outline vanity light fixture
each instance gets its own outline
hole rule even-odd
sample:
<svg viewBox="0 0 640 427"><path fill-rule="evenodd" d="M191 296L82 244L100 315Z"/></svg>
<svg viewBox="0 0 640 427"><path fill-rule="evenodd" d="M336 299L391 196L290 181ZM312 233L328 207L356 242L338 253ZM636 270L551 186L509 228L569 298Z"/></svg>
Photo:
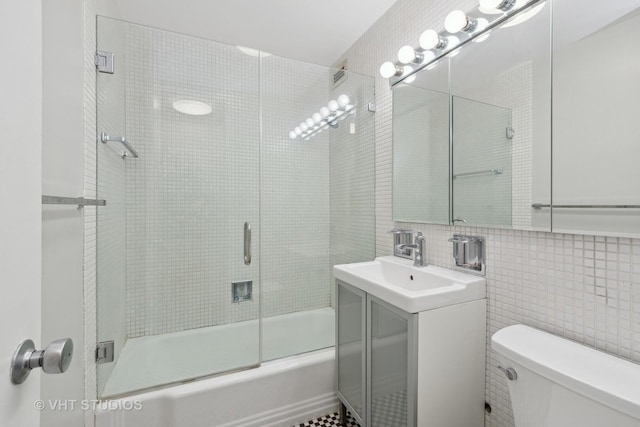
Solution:
<svg viewBox="0 0 640 427"><path fill-rule="evenodd" d="M477 20L468 17L463 11L459 10L454 10L447 15L444 26L446 31L452 34L460 32L471 33L477 28L478 24Z"/></svg>
<svg viewBox="0 0 640 427"><path fill-rule="evenodd" d="M342 94L335 99L330 100L327 105L320 108L318 112L313 113L310 117L307 118L287 134L291 140L298 139L308 140L328 127L338 127L338 121L345 119L347 115L351 114L356 110L348 95Z"/></svg>
<svg viewBox="0 0 640 427"><path fill-rule="evenodd" d="M422 49L427 50L436 49L440 50L445 48L447 46L448 40L440 36L435 30L429 29L422 33L419 39L419 44Z"/></svg>
<svg viewBox="0 0 640 427"><path fill-rule="evenodd" d="M380 67L379 71L382 77L387 79L395 76L398 77L403 74L403 69L392 62L388 61L383 63Z"/></svg>
<svg viewBox="0 0 640 427"><path fill-rule="evenodd" d="M491 14L497 12L504 12L510 10L515 4L515 0L479 0L480 9L483 13L487 13Z"/></svg>
<svg viewBox="0 0 640 427"><path fill-rule="evenodd" d="M479 6L470 12L471 17L461 10L454 10L446 16L444 25L445 29L439 33L431 29L426 30L420 35L418 49L408 45L401 47L398 53L398 62L384 62L380 67L380 73L383 78L388 79L396 78L392 84L402 81L409 83L415 79L414 73L424 68L431 69L446 55L454 56L460 52L460 46L470 41L481 42L487 39L491 29L502 24L502 27L514 26L532 17L544 7L546 0L479 0ZM481 15L493 15L490 20ZM508 19L515 15L514 19Z"/></svg>
<svg viewBox="0 0 640 427"><path fill-rule="evenodd" d="M403 64L417 63L418 64L422 62L424 58L423 52L417 52L412 46L406 45L399 49L397 57L399 61Z"/></svg>

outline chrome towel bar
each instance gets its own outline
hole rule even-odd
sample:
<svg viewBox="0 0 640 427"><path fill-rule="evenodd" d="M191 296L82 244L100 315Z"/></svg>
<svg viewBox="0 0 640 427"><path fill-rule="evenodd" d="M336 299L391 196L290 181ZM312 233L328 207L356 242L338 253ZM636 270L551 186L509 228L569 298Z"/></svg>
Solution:
<svg viewBox="0 0 640 427"><path fill-rule="evenodd" d="M552 207L553 208L565 208L592 209L590 208L597 209L625 208L634 209L640 209L640 205L562 205L534 203L530 206L534 209L539 209Z"/></svg>
<svg viewBox="0 0 640 427"><path fill-rule="evenodd" d="M492 168L492 169L480 171L462 173L453 175L453 178L478 175L484 174L488 174L499 175L504 173L504 170L501 168Z"/></svg>
<svg viewBox="0 0 640 427"><path fill-rule="evenodd" d="M80 208L87 206L106 206L106 200L100 199L87 199L83 197L75 197L77 198L43 195L42 198L42 204L74 205L76 205Z"/></svg>
<svg viewBox="0 0 640 427"><path fill-rule="evenodd" d="M125 149L129 151L129 155L125 152L121 153L122 158L125 159L130 156L137 158L139 157L137 152L131 144L127 140L125 137L117 136L111 136L103 132L100 135L100 139L103 143L112 142L118 142L122 144Z"/></svg>

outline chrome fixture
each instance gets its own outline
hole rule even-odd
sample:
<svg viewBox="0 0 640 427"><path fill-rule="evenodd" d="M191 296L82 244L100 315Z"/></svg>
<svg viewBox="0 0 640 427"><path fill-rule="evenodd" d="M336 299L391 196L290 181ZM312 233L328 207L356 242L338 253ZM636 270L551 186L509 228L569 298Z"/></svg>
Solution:
<svg viewBox="0 0 640 427"><path fill-rule="evenodd" d="M517 380L518 376L516 371L514 368L508 367L510 368L505 368L501 366L498 366L498 369L502 371L505 375L509 381L513 381Z"/></svg>
<svg viewBox="0 0 640 427"><path fill-rule="evenodd" d="M397 78L392 81L392 85L402 82L411 83L411 77L420 70L434 66L440 59L470 41L481 41L488 36L489 31L515 15L527 10L523 15L536 12L530 7L537 3L544 3L544 0L524 0L516 6L516 0L479 0L479 6L467 13L457 9L447 15L444 24L444 29L439 33L432 29L425 30L419 37L418 49L407 44L399 49L396 62L387 61L382 64L379 71L382 77L386 79ZM516 25L520 22L512 21L505 25ZM415 67L405 65L412 63Z"/></svg>
<svg viewBox="0 0 640 427"><path fill-rule="evenodd" d="M349 96L345 94L341 94L337 99L329 101L327 105L320 108L319 111L314 113L289 132L289 139L295 139L299 138L304 140L308 140L328 127L337 128L339 120L343 120L348 115L354 113L355 107L351 102Z"/></svg>
<svg viewBox="0 0 640 427"><path fill-rule="evenodd" d="M249 222L245 222L244 225L244 265L251 265L251 227Z"/></svg>
<svg viewBox="0 0 640 427"><path fill-rule="evenodd" d="M137 151L133 147L127 140L125 137L117 136L111 136L103 132L100 135L100 139L102 143L117 142L121 143L124 147L129 153L123 150L120 154L123 159L125 159L130 156L137 158L139 157Z"/></svg>
<svg viewBox="0 0 640 427"><path fill-rule="evenodd" d="M453 225L454 224L457 222L461 222L465 224L468 222L463 218L454 218L452 221Z"/></svg>
<svg viewBox="0 0 640 427"><path fill-rule="evenodd" d="M114 53L105 51L97 51L94 58L94 62L97 70L102 73L114 74Z"/></svg>
<svg viewBox="0 0 640 427"><path fill-rule="evenodd" d="M424 235L420 232L418 232L415 237L415 240L413 244L402 243L395 246L396 250L409 250L414 252L414 266L426 266L423 255L424 253L424 247L425 239Z"/></svg>
<svg viewBox="0 0 640 427"><path fill-rule="evenodd" d="M113 362L115 353L114 348L114 340L99 342L96 348L96 364L100 364Z"/></svg>
<svg viewBox="0 0 640 427"><path fill-rule="evenodd" d="M453 243L453 255L455 268L467 272L485 275L485 241L484 237L455 234L448 241Z"/></svg>
<svg viewBox="0 0 640 427"><path fill-rule="evenodd" d="M590 208L597 209L610 209L615 208L640 209L640 205L561 205L547 204L535 203L530 206L534 209L550 208L563 208L563 209L567 208L590 209Z"/></svg>
<svg viewBox="0 0 640 427"><path fill-rule="evenodd" d="M487 174L500 175L504 173L504 170L501 168L492 168L492 169L480 171L462 173L453 175L453 179L460 177L471 176Z"/></svg>
<svg viewBox="0 0 640 427"><path fill-rule="evenodd" d="M35 350L34 342L30 339L26 339L21 342L13 355L10 367L10 376L12 384L20 384L25 381L32 369L41 367L45 373L55 374L64 373L68 368L71 362L73 351L73 341L69 338L54 341L48 345L46 349L42 350Z"/></svg>
<svg viewBox="0 0 640 427"><path fill-rule="evenodd" d="M82 197L75 197L77 198L56 196L42 195L42 204L74 205L78 205L78 208L82 208L85 206L106 206L106 200L100 199L89 199Z"/></svg>
<svg viewBox="0 0 640 427"><path fill-rule="evenodd" d="M409 259L411 258L411 251L408 249L399 249L398 246L402 244L412 244L412 230L408 229L401 229L395 228L388 232L393 234L393 255Z"/></svg>

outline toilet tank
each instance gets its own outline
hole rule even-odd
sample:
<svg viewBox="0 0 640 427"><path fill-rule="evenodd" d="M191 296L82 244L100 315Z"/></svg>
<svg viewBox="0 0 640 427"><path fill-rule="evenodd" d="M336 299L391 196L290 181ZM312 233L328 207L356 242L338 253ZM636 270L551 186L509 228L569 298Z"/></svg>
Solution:
<svg viewBox="0 0 640 427"><path fill-rule="evenodd" d="M492 336L492 348L496 351L501 369L513 368L518 377L508 382L516 427L640 427L640 365L616 357L524 325L515 325L501 329Z"/></svg>

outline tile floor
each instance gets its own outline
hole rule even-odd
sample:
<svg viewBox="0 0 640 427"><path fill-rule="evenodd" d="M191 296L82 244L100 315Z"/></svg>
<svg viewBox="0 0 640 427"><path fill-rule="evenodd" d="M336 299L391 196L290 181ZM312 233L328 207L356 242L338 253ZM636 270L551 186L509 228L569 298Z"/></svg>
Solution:
<svg viewBox="0 0 640 427"><path fill-rule="evenodd" d="M358 425L352 417L348 416L348 421L346 425L347 426L343 426L340 424L339 413L337 412L331 414L320 417L295 426L293 427L308 427L313 426L330 427L358 427Z"/></svg>

